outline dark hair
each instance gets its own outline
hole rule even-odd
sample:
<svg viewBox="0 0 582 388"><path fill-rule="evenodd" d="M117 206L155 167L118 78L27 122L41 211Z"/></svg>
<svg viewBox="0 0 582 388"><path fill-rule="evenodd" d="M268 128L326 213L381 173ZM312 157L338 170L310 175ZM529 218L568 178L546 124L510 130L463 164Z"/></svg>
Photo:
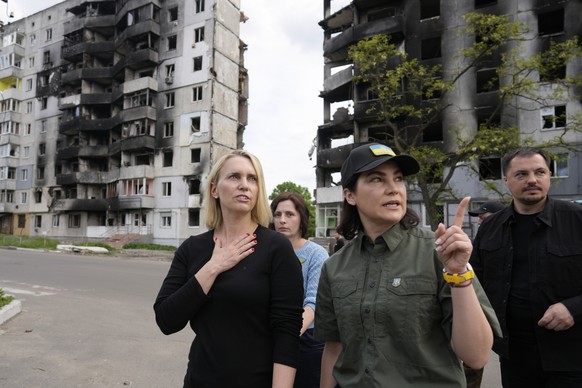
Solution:
<svg viewBox="0 0 582 388"><path fill-rule="evenodd" d="M363 229L362 223L356 206L350 204L344 199L340 223L337 228L337 231L344 236L347 240L352 240L359 231ZM420 219L414 210L407 207L405 214L399 223L403 229L407 229L415 227L420 223ZM354 179L351 179L348 185L345 189L355 192L356 183L360 174L357 174Z"/></svg>
<svg viewBox="0 0 582 388"><path fill-rule="evenodd" d="M273 214L273 216L279 204L279 203L287 200L292 202L300 216L300 232L302 238L307 238L309 219L309 213L307 205L304 199L300 194L292 192L284 192L280 194L272 201L270 206ZM272 223L271 226L274 230L274 226Z"/></svg>
<svg viewBox="0 0 582 388"><path fill-rule="evenodd" d="M530 147L521 147L509 152L503 157L501 162L502 166L503 174L506 175L512 160L516 157L532 156L537 154L542 156L544 159L548 168L550 168L551 159L548 153L540 148Z"/></svg>

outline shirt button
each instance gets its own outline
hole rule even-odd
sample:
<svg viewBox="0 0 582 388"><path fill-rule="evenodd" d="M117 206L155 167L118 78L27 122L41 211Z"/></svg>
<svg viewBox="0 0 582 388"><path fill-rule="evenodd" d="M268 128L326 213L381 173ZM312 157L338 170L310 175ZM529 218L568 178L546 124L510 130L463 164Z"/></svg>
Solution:
<svg viewBox="0 0 582 388"><path fill-rule="evenodd" d="M365 373L367 374L371 373L370 372L369 368L365 368Z"/></svg>
<svg viewBox="0 0 582 388"><path fill-rule="evenodd" d="M374 288L375 286L375 282L373 282L370 284L370 288Z"/></svg>
<svg viewBox="0 0 582 388"><path fill-rule="evenodd" d="M365 313L370 313L370 309L368 308L366 308L365 311Z"/></svg>

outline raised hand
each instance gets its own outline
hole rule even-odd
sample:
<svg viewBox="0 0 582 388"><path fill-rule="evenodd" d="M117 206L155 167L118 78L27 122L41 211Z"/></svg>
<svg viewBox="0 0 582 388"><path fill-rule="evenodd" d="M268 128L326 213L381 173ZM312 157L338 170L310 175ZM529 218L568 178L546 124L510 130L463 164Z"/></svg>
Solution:
<svg viewBox="0 0 582 388"><path fill-rule="evenodd" d="M470 197L465 197L460 203L455 214L453 223L450 227L446 228L444 224L439 224L435 233L435 248L441 261L448 273L458 273L465 272L472 250L472 244L468 236L462 229L462 225L466 209L470 201Z"/></svg>
<svg viewBox="0 0 582 388"><path fill-rule="evenodd" d="M234 240L228 245L223 244L219 237L214 236L215 246L210 261L210 263L215 265L219 273L225 272L233 267L249 255L254 252L254 247L257 243L255 234L247 234Z"/></svg>

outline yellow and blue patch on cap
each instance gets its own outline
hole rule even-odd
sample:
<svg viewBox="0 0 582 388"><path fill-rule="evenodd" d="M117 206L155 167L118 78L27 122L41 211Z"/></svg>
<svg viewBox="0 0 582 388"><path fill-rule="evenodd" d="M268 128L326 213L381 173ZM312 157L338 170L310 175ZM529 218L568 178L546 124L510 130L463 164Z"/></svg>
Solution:
<svg viewBox="0 0 582 388"><path fill-rule="evenodd" d="M374 145L370 145L369 147L372 153L376 156L384 156L382 155L396 156L395 152L389 147L385 145L375 144Z"/></svg>

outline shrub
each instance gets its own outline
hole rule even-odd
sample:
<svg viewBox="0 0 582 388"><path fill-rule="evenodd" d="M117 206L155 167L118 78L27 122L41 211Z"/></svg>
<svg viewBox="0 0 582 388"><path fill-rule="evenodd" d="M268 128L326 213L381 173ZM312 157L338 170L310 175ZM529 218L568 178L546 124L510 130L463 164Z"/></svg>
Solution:
<svg viewBox="0 0 582 388"><path fill-rule="evenodd" d="M156 250L171 251L175 251L176 247L168 245L164 245L147 243L128 243L123 246L123 249L137 249Z"/></svg>
<svg viewBox="0 0 582 388"><path fill-rule="evenodd" d="M4 306L9 304L14 298L12 296L6 295L2 289L0 289L0 308L4 307Z"/></svg>

